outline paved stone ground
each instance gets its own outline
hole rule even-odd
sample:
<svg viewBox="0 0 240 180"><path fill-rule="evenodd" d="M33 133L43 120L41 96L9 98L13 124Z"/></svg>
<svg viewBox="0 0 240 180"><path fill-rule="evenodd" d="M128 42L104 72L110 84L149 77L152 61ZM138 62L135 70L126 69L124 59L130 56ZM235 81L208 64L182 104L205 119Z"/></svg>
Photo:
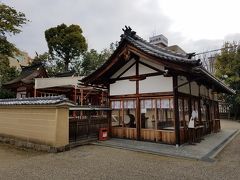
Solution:
<svg viewBox="0 0 240 180"><path fill-rule="evenodd" d="M137 141L122 139L112 139L108 141L104 141L96 143L96 144L106 146L121 148L126 149L151 153L161 155L174 156L179 157L183 157L195 159L202 159L209 160L209 158L214 158L218 149L222 146L226 145L226 141L230 138L235 135L240 128L240 123L235 121L223 120L221 123L222 128L221 132L217 133L213 133L204 137L205 139L199 143L195 144L197 145L191 145L185 144L180 147L176 148L175 146L155 143L147 142Z"/></svg>
<svg viewBox="0 0 240 180"><path fill-rule="evenodd" d="M237 131L236 129L224 129L220 131L222 132L217 133L213 133L204 137L205 139L200 142L202 143L196 143L196 145L188 145L187 143L179 147L175 147L174 145L169 145L156 143L139 141L113 138L107 141L99 141L98 143L94 143L97 145L113 147L126 149L135 151L139 151L149 153L160 155L172 156L177 157L182 157L196 159L202 159L209 160L210 156L216 152L214 151L224 144L230 137L234 135Z"/></svg>
<svg viewBox="0 0 240 180"><path fill-rule="evenodd" d="M29 150L28 151L16 149L8 145L0 144L0 179L34 179L97 179L168 179L209 179L213 180L224 179L239 179L240 175L240 133L216 156L216 161L212 162L208 162L177 158L159 156L155 155L113 148L92 145L79 147L66 152L54 154L48 153L41 153ZM231 122L226 122L229 127L231 126ZM240 124L236 124L234 128L238 125L239 129Z"/></svg>

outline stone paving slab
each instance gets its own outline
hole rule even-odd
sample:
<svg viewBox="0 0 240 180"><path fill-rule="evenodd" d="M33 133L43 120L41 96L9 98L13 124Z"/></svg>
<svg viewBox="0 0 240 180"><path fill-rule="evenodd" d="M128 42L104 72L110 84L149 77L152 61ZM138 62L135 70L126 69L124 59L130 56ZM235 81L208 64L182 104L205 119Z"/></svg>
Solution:
<svg viewBox="0 0 240 180"><path fill-rule="evenodd" d="M221 132L211 134L204 136L204 140L203 140L195 145L184 144L179 147L177 147L173 145L169 145L149 142L140 141L123 139L113 138L109 140L105 141L99 141L93 144L99 145L118 148L126 149L140 152L144 152L154 154L175 157L179 157L186 158L195 159L199 160L212 161L218 150L227 144L228 140L229 140L240 131L233 129L224 129L220 131Z"/></svg>

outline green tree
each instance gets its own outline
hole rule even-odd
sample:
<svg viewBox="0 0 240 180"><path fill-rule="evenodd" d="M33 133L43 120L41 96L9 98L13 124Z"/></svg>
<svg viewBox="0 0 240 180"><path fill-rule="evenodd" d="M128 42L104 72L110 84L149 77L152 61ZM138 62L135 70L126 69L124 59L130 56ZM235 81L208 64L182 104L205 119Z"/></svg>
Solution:
<svg viewBox="0 0 240 180"><path fill-rule="evenodd" d="M14 97L14 93L2 88L2 84L15 78L19 73L16 69L15 67L10 67L9 61L9 57L13 57L19 52L15 45L8 41L7 39L7 35L13 35L17 34L21 32L21 28L24 23L25 25L28 20L27 20L24 13L16 11L16 10L2 3L0 3L0 54L0 98L10 98Z"/></svg>
<svg viewBox="0 0 240 180"><path fill-rule="evenodd" d="M13 79L19 75L19 73L16 69L15 67L10 67L9 62L8 56L4 55L0 55L0 88L2 84L9 81Z"/></svg>
<svg viewBox="0 0 240 180"><path fill-rule="evenodd" d="M31 63L32 64L41 63L45 64L45 63L49 62L49 53L45 52L42 54L38 54L36 51L36 55L33 59Z"/></svg>
<svg viewBox="0 0 240 180"><path fill-rule="evenodd" d="M25 25L28 20L27 20L24 13L16 11L16 10L2 3L0 3L0 46L0 54L11 56L13 56L13 52L17 52L17 48L13 44L8 41L6 35L13 35L17 34L21 32L21 28L24 23Z"/></svg>
<svg viewBox="0 0 240 180"><path fill-rule="evenodd" d="M233 43L226 42L223 46L221 53L217 56L216 61L215 68L216 66L216 76L227 84L233 89L236 91L236 95L225 95L224 97L225 101L232 105L230 111L231 109L232 114L234 114L234 119L240 118L240 46L235 42L231 42Z"/></svg>
<svg viewBox="0 0 240 180"><path fill-rule="evenodd" d="M9 60L9 56L1 54L0 55L0 99L7 98L14 98L15 96L15 94L14 93L9 91L10 90L4 89L2 88L2 84L7 82L15 78L19 75L19 73L16 68L17 67L10 67Z"/></svg>
<svg viewBox="0 0 240 180"><path fill-rule="evenodd" d="M62 61L56 60L51 59L51 55L50 57L49 53L45 52L42 54L38 54L36 51L36 55L33 59L31 63L31 64L42 63L45 67L48 73L48 75L52 76L63 71L64 69L64 63L63 65Z"/></svg>
<svg viewBox="0 0 240 180"><path fill-rule="evenodd" d="M15 93L10 91L6 89L2 89L1 87L0 92L0 99L14 98L16 97L16 94Z"/></svg>
<svg viewBox="0 0 240 180"><path fill-rule="evenodd" d="M15 44L13 44L8 41L7 42L7 38L3 36L1 36L0 39L0 54L5 55L12 57L13 57L13 53L16 52L14 53L18 53L18 49L13 45Z"/></svg>
<svg viewBox="0 0 240 180"><path fill-rule="evenodd" d="M62 24L55 27L51 28L45 31L45 38L47 42L49 50L49 54L51 55L53 59L57 58L64 63L64 70L67 71L72 60L77 59L87 50L87 45L85 37L82 34L82 29L77 25L72 25L68 26L64 24Z"/></svg>
<svg viewBox="0 0 240 180"><path fill-rule="evenodd" d="M94 71L101 66L104 62L108 60L108 59L112 54L115 50L118 44L118 42L114 42L116 43L111 43L109 48L107 48L103 49L99 54L96 50L92 49L84 54L82 59L82 63L80 60L78 64L79 65L75 65L75 67L79 68L75 70L83 75L87 76L88 75L92 72ZM79 70L80 68L80 72Z"/></svg>
<svg viewBox="0 0 240 180"><path fill-rule="evenodd" d="M99 56L100 56L96 50L92 49L90 51L85 53L83 57L82 66L82 73L80 74L84 75L88 75L89 74L96 69L98 68L101 63L102 59L99 58Z"/></svg>

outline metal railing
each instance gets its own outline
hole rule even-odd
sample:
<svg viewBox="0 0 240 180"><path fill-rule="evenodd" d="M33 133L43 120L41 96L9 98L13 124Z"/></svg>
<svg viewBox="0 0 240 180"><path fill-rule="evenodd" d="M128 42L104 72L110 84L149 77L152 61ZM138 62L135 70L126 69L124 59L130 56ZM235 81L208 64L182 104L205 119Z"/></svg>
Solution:
<svg viewBox="0 0 240 180"><path fill-rule="evenodd" d="M69 141L72 142L78 141L89 138L94 138L98 137L99 129L102 128L108 128L110 119L110 115L111 109L106 107L102 107L82 106L74 106L76 107L71 107L69 110Z"/></svg>

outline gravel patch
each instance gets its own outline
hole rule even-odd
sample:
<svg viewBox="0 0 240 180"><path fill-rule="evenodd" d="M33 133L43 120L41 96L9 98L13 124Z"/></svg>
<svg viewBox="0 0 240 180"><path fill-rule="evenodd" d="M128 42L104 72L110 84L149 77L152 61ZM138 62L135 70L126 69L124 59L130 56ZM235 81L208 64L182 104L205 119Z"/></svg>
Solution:
<svg viewBox="0 0 240 180"><path fill-rule="evenodd" d="M6 156L1 156L0 169L0 179L161 179L212 179L238 179L240 175L239 167L240 169L240 150L239 146L240 142L240 134L216 157L216 162L211 163L199 161L173 158L135 152L130 151L92 145L79 147L67 152L52 154L33 152L29 152L13 149L11 151L5 152ZM0 145L1 150L5 148L4 145Z"/></svg>
<svg viewBox="0 0 240 180"><path fill-rule="evenodd" d="M164 179L168 180L177 179L205 179L217 180L222 179L239 179L240 175L240 133L215 157L215 162L206 162L194 160L166 157L138 152L134 152L126 150L100 146L91 145L81 146L66 152L58 153L43 153L27 150L20 150L8 145L0 144L0 179L29 179L33 180L38 179L71 179L88 179L92 180L97 179L136 179L140 180L145 179Z"/></svg>

